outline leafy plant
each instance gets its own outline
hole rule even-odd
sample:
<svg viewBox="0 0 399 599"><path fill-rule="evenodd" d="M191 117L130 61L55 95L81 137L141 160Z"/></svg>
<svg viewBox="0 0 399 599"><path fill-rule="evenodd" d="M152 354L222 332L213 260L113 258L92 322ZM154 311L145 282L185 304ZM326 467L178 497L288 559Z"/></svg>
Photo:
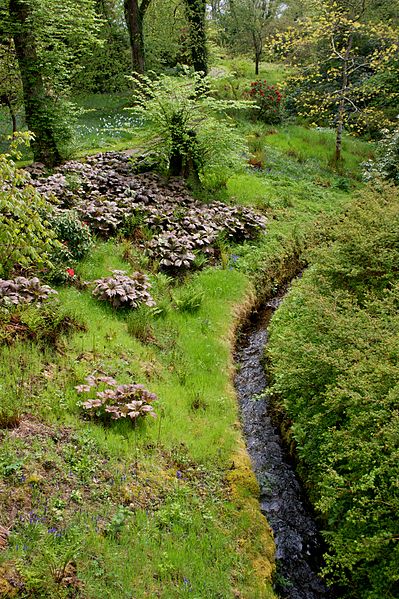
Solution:
<svg viewBox="0 0 399 599"><path fill-rule="evenodd" d="M186 312L193 313L199 310L202 304L205 297L204 292L201 291L192 286L186 286L179 294L175 294L173 297L177 310L182 312Z"/></svg>
<svg viewBox="0 0 399 599"><path fill-rule="evenodd" d="M91 416L95 416L102 419L109 419L116 420L124 418L129 418L133 421L140 417L148 415L156 417L152 404L158 398L155 394L148 391L143 385L137 384L124 384L118 385L114 378L102 375L93 374L86 377L86 383L76 387L77 393L95 395L78 404L83 410Z"/></svg>
<svg viewBox="0 0 399 599"><path fill-rule="evenodd" d="M46 285L42 285L37 277L34 277L30 279L23 277L17 277L12 280L6 280L0 279L0 305L9 306L16 306L23 303L40 302L44 301L57 292Z"/></svg>
<svg viewBox="0 0 399 599"><path fill-rule="evenodd" d="M180 77L172 77L163 75L156 79L141 75L135 78L134 112L145 118L151 125L149 142L153 151L158 153L158 163L172 175L201 177L206 173L218 173L221 180L225 180L231 170L240 166L246 147L225 118L226 110L248 108L248 103L229 100L218 100L210 95L210 80L195 73L190 76Z"/></svg>
<svg viewBox="0 0 399 599"><path fill-rule="evenodd" d="M15 161L22 158L18 147L22 144L28 144L31 138L30 134L18 134L11 143L9 154L0 154L0 246L1 250L0 275L8 276L17 264L25 268L33 266L45 267L50 264L49 254L55 246L54 236L48 218L52 210L51 205L29 184L29 174L17 168Z"/></svg>
<svg viewBox="0 0 399 599"><path fill-rule="evenodd" d="M147 246L147 252L151 258L159 259L159 264L167 270L189 268L195 259L195 255L192 250L194 246L192 239L188 236L178 236L174 233L170 232L166 232L153 238Z"/></svg>
<svg viewBox="0 0 399 599"><path fill-rule="evenodd" d="M57 238L64 246L55 254L55 259L58 261L77 260L82 259L87 253L92 245L92 237L88 226L80 220L75 210L56 210L49 220L56 234Z"/></svg>
<svg viewBox="0 0 399 599"><path fill-rule="evenodd" d="M393 131L383 130L384 136L382 140L378 144L377 153L377 157L375 161L369 161L363 164L365 168L364 177L366 181L370 181L376 178L380 178L388 180L398 185L399 183L399 126Z"/></svg>
<svg viewBox="0 0 399 599"><path fill-rule="evenodd" d="M101 197L99 197L80 202L77 209L80 214L83 221L88 223L91 228L96 232L105 237L115 233L117 228L121 223L123 219L123 210L114 202Z"/></svg>
<svg viewBox="0 0 399 599"><path fill-rule="evenodd" d="M125 271L113 270L113 276L100 279L95 281L96 286L93 291L93 295L99 299L110 303L115 308L125 307L136 308L142 304L149 306L154 306L155 302L149 292L151 285L147 276L139 272L135 272L131 276L127 276Z"/></svg>

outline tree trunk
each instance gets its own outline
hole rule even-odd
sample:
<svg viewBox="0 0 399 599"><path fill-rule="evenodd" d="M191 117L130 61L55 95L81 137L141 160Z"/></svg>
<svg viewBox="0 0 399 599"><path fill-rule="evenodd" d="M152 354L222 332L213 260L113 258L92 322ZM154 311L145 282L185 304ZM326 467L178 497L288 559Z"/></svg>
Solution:
<svg viewBox="0 0 399 599"><path fill-rule="evenodd" d="M349 61L353 43L353 33L349 37L345 53L342 59L343 60L342 73L342 83L339 98L340 97L337 117L336 130L335 157L334 156L336 163L340 161L342 157L342 137L344 126L345 106L347 101L346 96L348 89L349 80L348 69L348 63Z"/></svg>
<svg viewBox="0 0 399 599"><path fill-rule="evenodd" d="M195 71L198 72L207 73L206 29L205 19L206 9L206 0L185 0L187 18L189 25L189 43L192 62Z"/></svg>
<svg viewBox="0 0 399 599"><path fill-rule="evenodd" d="M25 0L10 0L9 9L11 19L13 23L13 38L22 81L25 112L28 129L36 136L31 143L35 161L42 162L51 167L62 161L59 153L51 124L51 116L49 108L50 99L46 96L40 63L36 50L36 42L29 17L31 12L29 3Z"/></svg>
<svg viewBox="0 0 399 599"><path fill-rule="evenodd" d="M149 2L140 6L139 7L138 0L124 0L125 17L129 33L132 57L133 70L142 75L145 71L145 53L144 42L143 23L144 13ZM143 6L145 7L143 12Z"/></svg>
<svg viewBox="0 0 399 599"><path fill-rule="evenodd" d="M12 129L13 135L16 133L17 129L16 116L14 108L8 95L4 94L0 96L0 103L3 104L8 107L12 121Z"/></svg>
<svg viewBox="0 0 399 599"><path fill-rule="evenodd" d="M254 31L253 30L252 35L253 44L255 55L255 75L259 75L259 66L262 54L263 48L263 44L260 36L258 37L256 32Z"/></svg>

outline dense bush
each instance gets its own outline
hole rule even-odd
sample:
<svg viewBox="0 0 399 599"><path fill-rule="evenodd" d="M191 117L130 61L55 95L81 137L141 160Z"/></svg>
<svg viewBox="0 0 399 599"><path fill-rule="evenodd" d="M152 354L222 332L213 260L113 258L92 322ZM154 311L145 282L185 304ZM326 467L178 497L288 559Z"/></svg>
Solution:
<svg viewBox="0 0 399 599"><path fill-rule="evenodd" d="M301 468L311 499L323 520L327 545L325 573L329 580L346 587L344 596L359 599L395 598L399 593L397 567L399 556L397 533L399 525L399 496L397 490L399 475L399 370L398 361L399 315L399 245L397 232L399 228L399 194L394 187L383 187L363 193L363 197L353 204L332 229L329 235L331 241L312 254L313 265L293 287L271 324L269 352L274 380L274 391L283 403L288 416L293 421L292 430L301 460Z"/></svg>
<svg viewBox="0 0 399 599"><path fill-rule="evenodd" d="M137 271L128 277L124 271L113 270L113 276L100 279L95 281L96 286L93 291L93 295L99 299L108 302L115 308L125 307L136 308L142 304L153 307L155 303L148 290L151 286L147 276Z"/></svg>
<svg viewBox="0 0 399 599"><path fill-rule="evenodd" d="M0 154L0 245L1 251L0 276L9 276L16 265L26 268L33 266L45 266L49 264L49 254L55 245L54 236L47 215L51 213L51 206L29 183L29 175L16 167L15 160L21 157L18 151L18 144L29 141L29 134L21 135L12 142L9 154Z"/></svg>
<svg viewBox="0 0 399 599"><path fill-rule="evenodd" d="M256 118L270 124L275 124L281 122L282 95L278 88L274 85L268 84L266 80L258 80L251 82L250 89L246 92L251 100L255 101L258 108L259 109L253 112Z"/></svg>
<svg viewBox="0 0 399 599"><path fill-rule="evenodd" d="M148 415L156 417L152 404L158 398L155 394L148 391L143 385L137 384L119 384L111 377L94 374L86 377L86 383L76 387L77 393L84 393L93 396L78 404L91 416L95 416L101 419L109 419L117 420L123 418L129 418L133 421L140 417Z"/></svg>
<svg viewBox="0 0 399 599"><path fill-rule="evenodd" d="M90 231L87 225L80 220L76 211L72 210L56 210L50 219L51 224L58 240L62 243L63 247L55 254L55 258L62 261L69 260L80 260L87 254L92 244L92 239Z"/></svg>
<svg viewBox="0 0 399 599"><path fill-rule="evenodd" d="M246 108L248 103L230 100L219 100L211 96L210 88L211 81L197 73L188 76L178 77L160 76L157 80L141 76L135 79L134 111L149 123L149 146L157 153L159 166L173 175L188 177L192 176L202 178L205 174L214 180L215 185L224 184L230 173L242 166L246 147L225 116L226 111Z"/></svg>

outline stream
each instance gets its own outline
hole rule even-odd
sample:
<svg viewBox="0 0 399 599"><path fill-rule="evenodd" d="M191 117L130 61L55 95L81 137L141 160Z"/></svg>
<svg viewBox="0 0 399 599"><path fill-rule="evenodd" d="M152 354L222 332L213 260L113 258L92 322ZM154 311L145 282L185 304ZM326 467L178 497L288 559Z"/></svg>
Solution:
<svg viewBox="0 0 399 599"><path fill-rule="evenodd" d="M279 298L269 301L256 316L256 322L243 329L240 334L235 356L237 368L235 383L240 405L242 424L247 447L260 488L260 508L273 530L276 547L276 558L277 574L275 578L275 589L281 599L319 599L332 597L317 574L322 552L318 531L293 468L285 454L277 428L272 423L267 395L268 382L262 364L262 360L268 337L267 328L273 313L281 302Z"/></svg>

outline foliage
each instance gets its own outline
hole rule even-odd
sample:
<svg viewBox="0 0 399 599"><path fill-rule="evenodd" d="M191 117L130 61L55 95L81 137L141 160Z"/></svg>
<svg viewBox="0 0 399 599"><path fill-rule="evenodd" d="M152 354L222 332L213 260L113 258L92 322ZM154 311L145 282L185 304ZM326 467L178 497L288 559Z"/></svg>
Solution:
<svg viewBox="0 0 399 599"><path fill-rule="evenodd" d="M151 286L147 276L139 272L136 272L129 276L125 275L125 271L113 270L113 276L100 279L95 281L96 286L93 291L94 296L103 301L109 302L115 308L125 307L136 308L142 304L153 307L155 303L148 290Z"/></svg>
<svg viewBox="0 0 399 599"><path fill-rule="evenodd" d="M277 86L268 84L266 80L257 80L252 82L247 93L252 100L254 100L259 108L259 110L254 113L256 117L267 123L273 124L281 122L281 106L282 96Z"/></svg>
<svg viewBox="0 0 399 599"><path fill-rule="evenodd" d="M45 266L49 264L49 254L55 246L54 237L48 218L52 209L48 202L29 184L29 178L27 174L17 168L16 161L20 156L18 148L23 143L27 143L31 137L27 134L21 134L13 140L9 154L0 154L0 244L2 257L0 263L0 275L8 276L15 266L19 265L24 268Z"/></svg>
<svg viewBox="0 0 399 599"><path fill-rule="evenodd" d="M193 313L197 312L200 308L204 300L204 293L193 286L186 287L177 294L176 293L173 297L177 310L183 312Z"/></svg>
<svg viewBox="0 0 399 599"><path fill-rule="evenodd" d="M159 262L160 266L169 269L189 268L196 258L193 252L194 245L189 236L176 235L174 232L166 232L153 238L149 243L147 247L147 252L153 259L159 257Z"/></svg>
<svg viewBox="0 0 399 599"><path fill-rule="evenodd" d="M325 573L329 580L346 587L346 596L356 598L394 597L397 589L397 536L399 505L394 483L398 477L397 412L399 373L397 359L397 337L399 333L398 304L399 299L397 230L399 223L399 197L396 188L380 186L366 191L324 235L327 240L321 248L312 252L313 265L296 284L272 320L269 351L274 379L274 392L278 394L292 423L292 431L301 461L301 469L312 501L323 518L327 545Z"/></svg>
<svg viewBox="0 0 399 599"><path fill-rule="evenodd" d="M366 3L346 3L321 0L316 3L317 7L317 18L313 17L299 20L297 25L276 35L273 42L275 49L280 56L289 57L291 63L297 67L297 72L289 79L287 95L297 114L319 125L333 125L337 132L336 158L340 158L340 137L344 127L356 133L374 133L376 120L378 121L377 130L385 126L386 118L374 101L383 94L387 96L391 93L377 76L388 69L397 56L397 30L393 25L379 21L370 22L366 17L365 9Z"/></svg>
<svg viewBox="0 0 399 599"><path fill-rule="evenodd" d="M183 175L187 177L197 174L201 177L211 173L217 174L221 182L225 181L229 173L242 164L242 155L246 148L226 118L226 111L233 109L242 109L249 106L244 102L218 100L210 96L210 80L195 73L185 77L171 77L163 75L154 80L147 77L135 78L134 112L144 118L151 126L150 132L151 146L158 154L160 166L174 175Z"/></svg>
<svg viewBox="0 0 399 599"><path fill-rule="evenodd" d="M391 132L387 130L383 131L385 137L378 143L377 152L377 158L364 163L365 170L364 175L365 180L368 181L379 177L386 180L399 184L399 128L397 128Z"/></svg>
<svg viewBox="0 0 399 599"><path fill-rule="evenodd" d="M20 276L12 280L4 280L0 279L0 305L7 306L14 305L18 305L22 303L41 302L57 292L46 285L42 285L37 277L34 277L30 279Z"/></svg>
<svg viewBox="0 0 399 599"><path fill-rule="evenodd" d="M133 421L140 417L148 415L156 417L152 404L157 398L156 394L149 392L142 384L117 384L116 380L111 377L95 374L86 377L86 383L75 387L78 393L95 394L95 397L87 399L79 404L90 416L95 416L101 419L108 419L117 420L123 418L129 418Z"/></svg>
<svg viewBox="0 0 399 599"><path fill-rule="evenodd" d="M115 233L123 218L123 210L118 206L116 202L108 200L103 197L95 197L91 199L81 201L78 206L77 209L83 221L88 223L89 226L96 232L105 237Z"/></svg>
<svg viewBox="0 0 399 599"><path fill-rule="evenodd" d="M92 245L92 237L88 226L80 220L76 211L72 210L55 210L49 221L53 228L57 238L64 246L61 250L61 258L66 260L70 259L75 260L80 260L87 254Z"/></svg>
<svg viewBox="0 0 399 599"><path fill-rule="evenodd" d="M235 1L229 0L220 12L219 17L219 21L223 30L222 37L223 42L228 45L233 52L247 53L250 47L253 54L255 65L255 74L259 74L259 63L262 58L266 33L272 19L279 7L280 3L275 0L241 0Z"/></svg>

